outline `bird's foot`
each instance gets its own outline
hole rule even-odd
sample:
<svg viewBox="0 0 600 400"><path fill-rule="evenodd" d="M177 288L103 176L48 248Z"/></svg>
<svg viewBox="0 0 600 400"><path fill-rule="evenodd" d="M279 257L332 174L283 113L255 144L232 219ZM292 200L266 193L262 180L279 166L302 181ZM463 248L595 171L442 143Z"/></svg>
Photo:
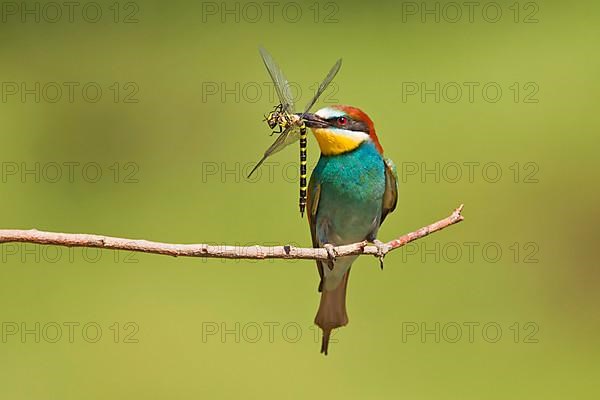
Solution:
<svg viewBox="0 0 600 400"><path fill-rule="evenodd" d="M390 246L376 239L373 242L373 243L377 249L377 253L376 257L378 257L380 262L380 267L382 271L384 267L384 258L387 253L390 249Z"/></svg>
<svg viewBox="0 0 600 400"><path fill-rule="evenodd" d="M327 262L330 270L332 270L334 266L334 264L333 264L336 260L337 255L332 244L323 244L323 248L327 251L328 256L328 260Z"/></svg>

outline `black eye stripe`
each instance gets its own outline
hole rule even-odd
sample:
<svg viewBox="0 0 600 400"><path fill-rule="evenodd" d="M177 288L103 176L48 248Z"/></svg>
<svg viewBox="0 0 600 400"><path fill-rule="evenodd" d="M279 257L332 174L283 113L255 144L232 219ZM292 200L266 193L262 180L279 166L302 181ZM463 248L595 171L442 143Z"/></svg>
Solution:
<svg viewBox="0 0 600 400"><path fill-rule="evenodd" d="M365 123L361 121L357 121L345 116L346 120L346 123L342 125L337 120L341 117L337 117L329 118L327 121L333 126L352 131L368 132L368 127Z"/></svg>

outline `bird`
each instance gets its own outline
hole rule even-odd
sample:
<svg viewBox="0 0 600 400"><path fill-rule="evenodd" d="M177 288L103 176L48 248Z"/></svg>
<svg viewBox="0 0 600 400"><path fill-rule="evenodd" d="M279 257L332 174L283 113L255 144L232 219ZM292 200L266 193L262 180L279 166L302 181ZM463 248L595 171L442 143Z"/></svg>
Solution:
<svg viewBox="0 0 600 400"><path fill-rule="evenodd" d="M321 294L319 306L314 322L322 331L321 353L327 355L332 330L347 325L346 298L350 269L357 256L336 257L334 247L366 240L376 245L382 268L386 245L376 239L379 228L388 215L395 210L398 197L397 173L393 162L385 157L373 123L367 114L358 108L346 105L336 105L323 108L312 114L304 114L303 118L317 140L321 153L319 160L310 177L307 196L307 212L313 247L327 249L328 261L316 260L320 281L318 290Z"/></svg>

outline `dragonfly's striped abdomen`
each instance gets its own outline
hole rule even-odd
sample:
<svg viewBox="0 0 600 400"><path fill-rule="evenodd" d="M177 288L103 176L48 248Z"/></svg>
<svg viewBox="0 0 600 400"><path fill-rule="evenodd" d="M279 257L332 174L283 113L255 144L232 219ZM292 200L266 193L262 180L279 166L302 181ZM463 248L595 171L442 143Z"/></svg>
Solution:
<svg viewBox="0 0 600 400"><path fill-rule="evenodd" d="M301 121L302 125L300 127L300 187L299 206L302 217L305 210L307 194L307 158L306 154L307 148L307 131L306 126L303 121Z"/></svg>

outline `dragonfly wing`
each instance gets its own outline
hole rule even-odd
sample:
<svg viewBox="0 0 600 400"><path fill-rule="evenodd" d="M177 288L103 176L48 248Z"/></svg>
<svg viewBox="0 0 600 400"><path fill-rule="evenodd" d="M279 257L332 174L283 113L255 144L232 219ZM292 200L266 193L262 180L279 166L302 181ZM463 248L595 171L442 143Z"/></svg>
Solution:
<svg viewBox="0 0 600 400"><path fill-rule="evenodd" d="M294 103L289 84L282 71L267 50L261 47L258 49L269 74L274 84L276 92L282 105L283 105L285 111L292 113L294 112Z"/></svg>
<svg viewBox="0 0 600 400"><path fill-rule="evenodd" d="M342 59L338 59L329 72L325 78L319 86L315 94L311 100L307 105L303 114L303 115L309 112L309 111L314 105L322 94L327 88L339 71L342 63Z"/></svg>
<svg viewBox="0 0 600 400"><path fill-rule="evenodd" d="M268 157L276 153L295 141L299 140L299 134L298 129L294 126L288 126L277 138L274 142L265 152L261 160L257 163L248 176L249 177L257 170Z"/></svg>

